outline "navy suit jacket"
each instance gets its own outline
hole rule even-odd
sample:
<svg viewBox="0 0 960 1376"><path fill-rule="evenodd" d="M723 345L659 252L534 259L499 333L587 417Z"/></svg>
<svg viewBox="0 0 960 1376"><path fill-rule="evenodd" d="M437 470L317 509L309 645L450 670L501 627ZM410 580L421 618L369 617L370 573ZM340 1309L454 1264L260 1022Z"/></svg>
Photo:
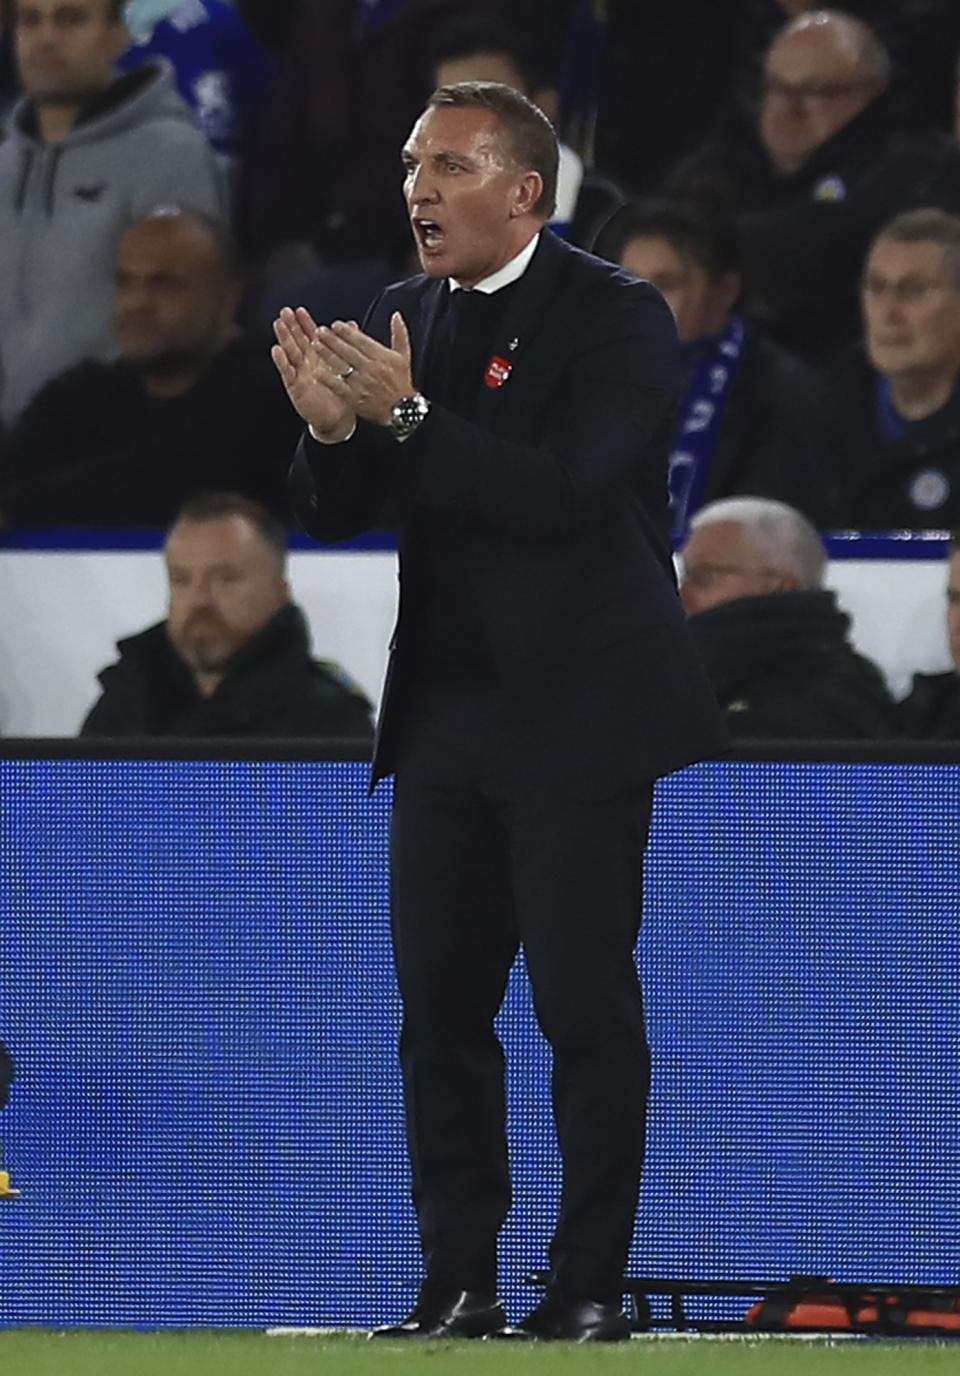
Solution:
<svg viewBox="0 0 960 1376"><path fill-rule="evenodd" d="M400 557L400 609L381 712L373 779L393 771L404 686L411 681L411 654L404 631L415 599L418 519L455 520L493 657L505 689L511 735L508 770L539 787L569 787L584 796L609 795L716 753L726 742L717 709L676 595L668 536L666 470L679 377L678 347L672 316L656 290L545 232L508 308L490 354L508 363L510 373L500 387L479 376L476 413L469 421L435 402L421 427L401 446L384 427L361 422L349 442L326 447L305 436L293 464L292 486L295 509L306 530L325 542L343 539L379 525L396 525ZM411 336L415 382L446 284L419 276L386 289L371 309L364 329L386 343L392 311L401 311Z"/></svg>

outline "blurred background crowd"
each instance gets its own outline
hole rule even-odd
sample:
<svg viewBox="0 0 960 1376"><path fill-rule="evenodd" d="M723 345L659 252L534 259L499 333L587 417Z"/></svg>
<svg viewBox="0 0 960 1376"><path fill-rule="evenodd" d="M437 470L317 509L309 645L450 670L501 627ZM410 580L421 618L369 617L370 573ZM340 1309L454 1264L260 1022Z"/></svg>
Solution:
<svg viewBox="0 0 960 1376"><path fill-rule="evenodd" d="M747 735L960 737L960 556L954 543L946 576L952 672L918 678L906 703L894 704L881 674L850 645L848 619L824 586L824 530L948 531L960 525L960 7L952 0L850 0L843 12L793 0L128 0L3 0L0 60L0 530L55 526L170 526L171 619L185 596L184 561L172 560L188 530L194 583L198 561L252 558L275 585L220 647L227 673L210 675L168 627L148 643L125 641L119 667L160 646L181 697L123 713L94 709L87 732L185 732L365 733L370 718L351 715L359 692L330 664L321 694L334 715L293 723L288 708L221 717L207 709L280 642L310 663L305 630L287 593L276 531L289 523L284 480L300 427L269 360L270 325L281 304L306 304L318 319L360 318L383 285L416 269L400 187L400 146L433 86L461 79L502 80L525 91L555 122L563 153L555 232L655 283L674 312L687 366L670 466L671 508L686 607L733 730Z"/></svg>

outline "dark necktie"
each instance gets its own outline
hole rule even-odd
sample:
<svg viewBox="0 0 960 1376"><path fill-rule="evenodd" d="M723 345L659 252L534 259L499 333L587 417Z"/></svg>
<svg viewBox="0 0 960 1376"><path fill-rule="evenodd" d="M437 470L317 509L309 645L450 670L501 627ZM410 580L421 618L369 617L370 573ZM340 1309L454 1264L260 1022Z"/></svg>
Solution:
<svg viewBox="0 0 960 1376"><path fill-rule="evenodd" d="M452 293L448 305L446 339L442 342L447 352L446 358L439 359L445 404L462 415L469 417L473 415L485 371L490 359L495 334L513 289L507 287L496 293L486 293L474 290L458 290Z"/></svg>

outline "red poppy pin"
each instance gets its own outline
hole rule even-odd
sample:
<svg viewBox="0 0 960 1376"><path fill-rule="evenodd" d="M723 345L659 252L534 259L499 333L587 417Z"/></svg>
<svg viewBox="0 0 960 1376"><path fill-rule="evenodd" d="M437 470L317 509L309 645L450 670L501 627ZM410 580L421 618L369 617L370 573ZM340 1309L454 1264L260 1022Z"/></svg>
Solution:
<svg viewBox="0 0 960 1376"><path fill-rule="evenodd" d="M485 383L490 388L499 388L507 381L512 371L512 364L499 356L493 356L487 366L485 377Z"/></svg>

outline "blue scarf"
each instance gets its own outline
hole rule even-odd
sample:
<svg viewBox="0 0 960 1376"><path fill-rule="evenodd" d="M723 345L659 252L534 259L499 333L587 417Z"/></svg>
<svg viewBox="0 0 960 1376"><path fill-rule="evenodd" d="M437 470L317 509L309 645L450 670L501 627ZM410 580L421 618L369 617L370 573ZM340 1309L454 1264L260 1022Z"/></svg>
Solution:
<svg viewBox="0 0 960 1376"><path fill-rule="evenodd" d="M878 374L875 383L875 411L878 429L883 442L896 442L909 432L909 423L896 409L892 400L890 384L885 376Z"/></svg>
<svg viewBox="0 0 960 1376"><path fill-rule="evenodd" d="M742 359L746 329L742 319L734 315L723 335L716 339L701 339L683 347L683 355L690 372L688 385L679 403L674 448L669 460L668 481L670 496L671 535L676 547L686 539L690 518L702 503L720 427L732 384Z"/></svg>

